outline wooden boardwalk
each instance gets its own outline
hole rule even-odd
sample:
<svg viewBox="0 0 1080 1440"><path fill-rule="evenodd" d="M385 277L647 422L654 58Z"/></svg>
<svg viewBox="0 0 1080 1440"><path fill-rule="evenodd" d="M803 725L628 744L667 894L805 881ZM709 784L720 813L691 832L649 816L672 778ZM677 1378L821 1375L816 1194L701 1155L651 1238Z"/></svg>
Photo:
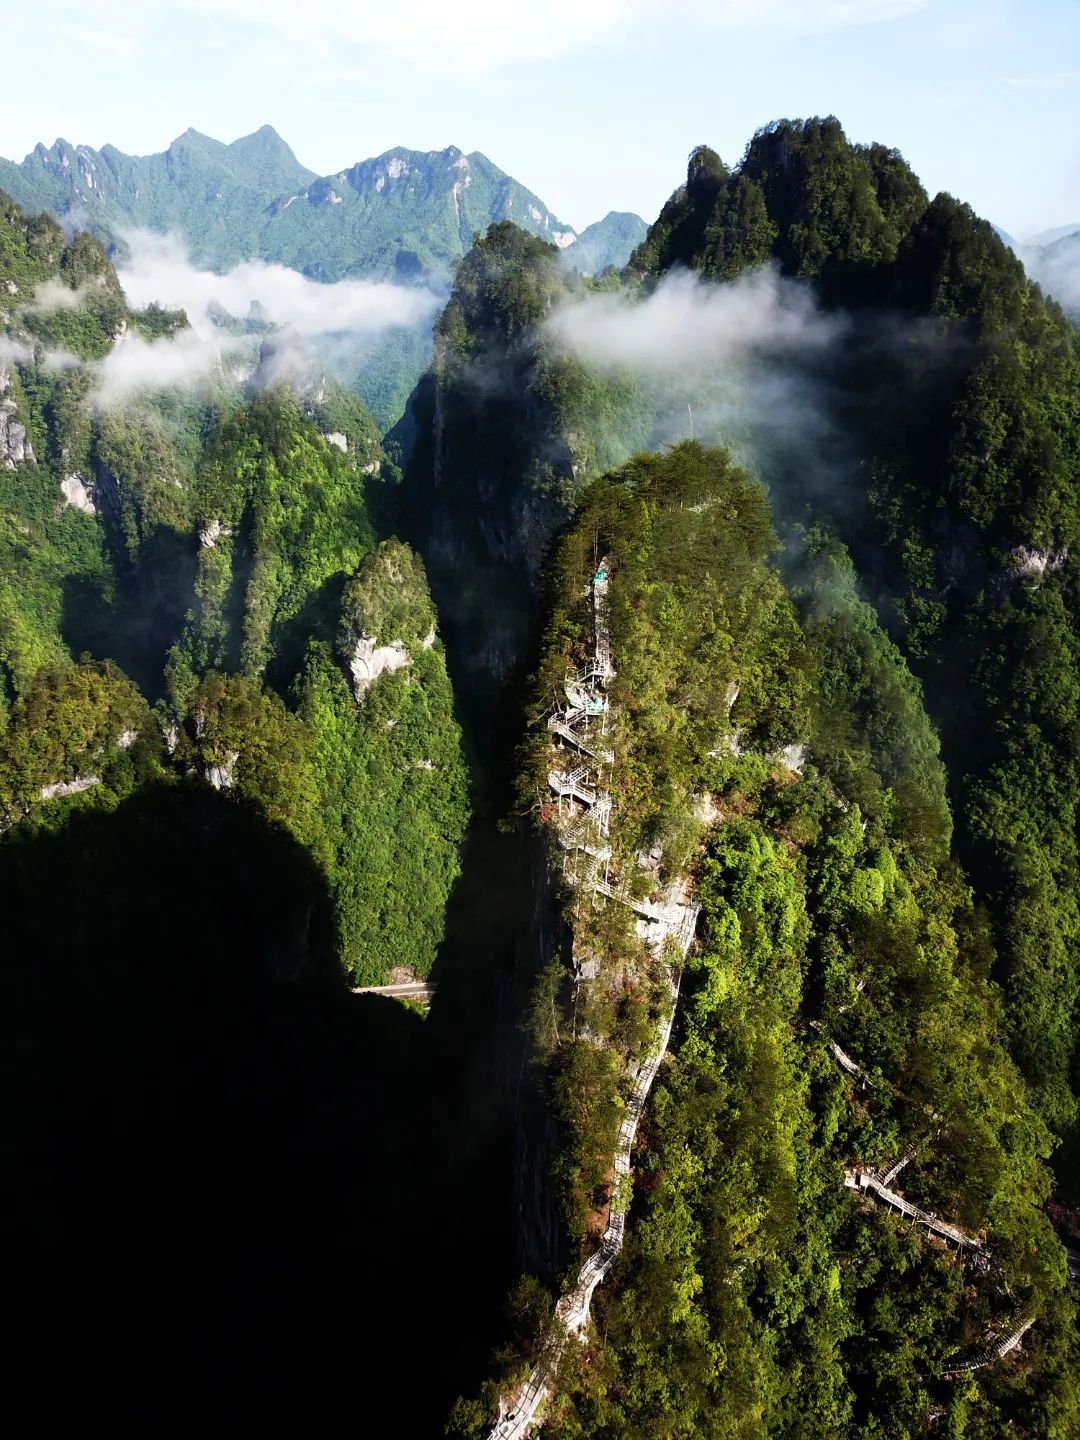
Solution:
<svg viewBox="0 0 1080 1440"><path fill-rule="evenodd" d="M633 1085L615 1147L608 1225L597 1250L583 1264L573 1287L557 1302L552 1333L522 1390L506 1408L490 1432L489 1440L522 1440L537 1422L565 1346L585 1332L595 1291L610 1270L622 1248L630 1199L631 1153L646 1100L668 1046L678 1001L680 966L667 971L671 999L649 1056L632 1069ZM550 770L548 784L558 797L583 804L600 832L606 836L611 806L610 794L600 787L598 765L609 765L614 757L595 742L592 729L598 722L604 735L608 717L608 701L602 690L614 675L606 618L608 567L604 559L593 578L594 652L591 660L566 685L569 708L548 721L550 731L593 762L569 771ZM655 955L665 958L668 938L675 938L682 960L693 942L699 909L673 891L664 905L632 899L603 880L592 880L586 886L593 894L629 905L638 917L639 931ZM560 834L560 844L607 862L611 851L588 843L588 838L570 815ZM599 777L592 786L586 783L591 772Z"/></svg>
<svg viewBox="0 0 1080 1440"><path fill-rule="evenodd" d="M881 1173L853 1168L846 1171L844 1183L849 1188L871 1194L960 1251L986 1253L986 1247L982 1241L961 1228L917 1207L890 1187L897 1176L915 1157L918 1146L910 1146L887 1171ZM950 1361L942 1372L942 1378L949 1379L980 1370L995 1363L1018 1346L1037 1318L1033 1316L1026 1318L994 1343L986 1346L969 1359ZM862 1077L869 1085L867 1073L826 1036L822 1036L833 1056L846 1072ZM1067 1247L1068 1279L1074 1283L1080 1281L1080 1253Z"/></svg>
<svg viewBox="0 0 1080 1440"><path fill-rule="evenodd" d="M995 1343L989 1346L970 1359L962 1362L949 1362L947 1368L942 1371L942 1378L950 1379L979 1370L995 1363L1016 1347L1034 1323L1034 1317L1030 1317Z"/></svg>

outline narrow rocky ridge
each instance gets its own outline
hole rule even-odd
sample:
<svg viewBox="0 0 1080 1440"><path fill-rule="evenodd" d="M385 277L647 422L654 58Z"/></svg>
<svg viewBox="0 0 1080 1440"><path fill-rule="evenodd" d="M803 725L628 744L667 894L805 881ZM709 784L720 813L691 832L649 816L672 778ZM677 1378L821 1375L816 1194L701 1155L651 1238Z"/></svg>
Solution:
<svg viewBox="0 0 1080 1440"><path fill-rule="evenodd" d="M572 884L589 889L598 897L632 906L638 934L665 964L670 1002L656 1035L651 1053L631 1070L633 1085L615 1147L608 1224L598 1249L584 1261L574 1285L557 1303L552 1333L522 1390L512 1400L504 1397L489 1440L519 1440L539 1421L541 1408L549 1396L560 1356L571 1339L583 1337L588 1325L593 1295L612 1267L623 1246L630 1200L631 1154L646 1100L670 1041L678 1000L682 963L694 939L699 907L685 897L679 880L670 887L665 904L646 904L623 894L606 882L612 797L604 782L604 771L615 761L604 743L611 714L607 691L614 674L607 614L609 563L602 559L591 583L594 623L593 654L586 665L566 677L566 703L549 716L548 729L568 754L576 753L579 761L550 770L549 783L559 805L559 842L566 853L568 874L577 855L586 858L587 876L575 875ZM578 982L591 963L588 957L573 955ZM595 872L602 863L604 879Z"/></svg>

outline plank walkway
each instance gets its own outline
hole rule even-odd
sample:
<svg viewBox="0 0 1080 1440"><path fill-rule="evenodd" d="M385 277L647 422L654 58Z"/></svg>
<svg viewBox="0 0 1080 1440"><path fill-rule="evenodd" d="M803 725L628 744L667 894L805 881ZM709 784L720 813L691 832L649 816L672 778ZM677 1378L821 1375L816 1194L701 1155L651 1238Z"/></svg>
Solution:
<svg viewBox="0 0 1080 1440"><path fill-rule="evenodd" d="M594 1292L611 1269L622 1248L626 1228L632 1148L646 1100L668 1046L676 1012L679 989L679 970L670 971L671 1001L665 1021L659 1030L653 1054L636 1069L633 1087L621 1125L613 1163L614 1174L608 1226L597 1250L584 1262L573 1289L561 1298L555 1310L555 1331L510 1411L501 1417L490 1432L489 1440L521 1440L540 1419L539 1411L550 1392L551 1384L564 1350L571 1338L580 1338L587 1327ZM664 933L655 938L659 952L671 931L664 927ZM693 920L696 925L697 907L692 906Z"/></svg>
<svg viewBox="0 0 1080 1440"><path fill-rule="evenodd" d="M436 985L426 981L420 981L378 986L350 987L351 993L384 996L394 998L413 998L430 1002L435 995Z"/></svg>
<svg viewBox="0 0 1080 1440"><path fill-rule="evenodd" d="M949 1362L946 1369L942 1371L942 1378L950 1379L979 1370L993 1364L1014 1349L1034 1323L1034 1316L1026 1319L1016 1328L969 1360L961 1362Z"/></svg>
<svg viewBox="0 0 1080 1440"><path fill-rule="evenodd" d="M985 1253L983 1242L956 1226L920 1209L890 1187L897 1176L915 1157L918 1146L910 1146L890 1168L882 1173L849 1169L845 1175L845 1186L873 1195L958 1249ZM1037 1318L1031 1315L1012 1330L965 1361L951 1360L942 1372L942 1378L950 1379L988 1367L1015 1349ZM847 1072L865 1077L865 1072L828 1037L823 1036L832 1054ZM1080 1252L1067 1246L1068 1279L1074 1283L1080 1281Z"/></svg>
<svg viewBox="0 0 1080 1440"><path fill-rule="evenodd" d="M522 1440L538 1421L563 1352L572 1339L579 1339L587 1327L593 1296L619 1255L624 1240L630 1196L631 1153L646 1100L668 1047L677 1006L681 965L668 970L670 1000L665 1019L658 1028L651 1054L631 1071L634 1080L615 1148L608 1225L597 1250L584 1261L573 1288L557 1302L552 1333L519 1395L490 1431L489 1440ZM607 700L596 690L582 691L582 687L606 685L614 674L606 620L608 569L604 559L593 578L594 650L592 659L566 686L571 709L548 721L551 730L574 747L604 764L614 758L594 744L589 727L592 717L608 718ZM700 908L672 892L666 905L637 901L601 880L587 886L593 893L629 905L639 917L639 931L655 955L664 958L669 937L674 937L683 960L693 941ZM611 797L597 786L584 788L588 766L569 773L551 770L548 784L560 799L571 797L586 805L603 834L607 834ZM606 861L610 854L569 831L560 838L560 843Z"/></svg>
<svg viewBox="0 0 1080 1440"><path fill-rule="evenodd" d="M849 1188L872 1192L887 1204L947 1242L961 1248L977 1251L983 1250L982 1242L962 1229L927 1212L914 1205L888 1186L882 1179L872 1172L849 1170L845 1177L845 1185Z"/></svg>

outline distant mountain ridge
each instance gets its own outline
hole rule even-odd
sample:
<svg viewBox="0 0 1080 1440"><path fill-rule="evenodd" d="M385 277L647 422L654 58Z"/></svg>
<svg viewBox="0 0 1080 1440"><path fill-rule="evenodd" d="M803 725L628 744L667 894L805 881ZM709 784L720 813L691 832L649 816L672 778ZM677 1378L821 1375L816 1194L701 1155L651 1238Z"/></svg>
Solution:
<svg viewBox="0 0 1080 1440"><path fill-rule="evenodd" d="M181 229L194 247L211 248L215 236L219 245L238 242L241 234L276 196L316 179L268 125L228 146L189 128L163 152L143 157L128 156L109 144L99 151L58 138L50 148L40 144L19 164L0 159L0 185L24 208L47 209L58 215L78 216L95 229L142 225L159 229Z"/></svg>
<svg viewBox="0 0 1080 1440"><path fill-rule="evenodd" d="M1055 227L1018 241L998 227L994 227L999 236L1021 260L1028 274L1039 283L1043 290L1059 303L1074 324L1080 324L1080 222Z"/></svg>
<svg viewBox="0 0 1080 1440"><path fill-rule="evenodd" d="M39 144L20 164L0 158L0 188L27 211L45 210L90 232L107 245L121 242L124 230L136 227L181 234L195 265L221 271L254 258L281 263L325 283L352 277L442 285L472 244L472 239L504 219L561 249L569 267L591 275L612 264L621 267L647 231L636 215L613 212L581 234L559 221L537 196L479 152L466 154L453 145L430 153L398 147L323 177L304 167L271 125L226 145L191 128L160 153L130 157L109 144L98 150L59 139L50 147ZM352 383L386 429L401 416L408 395L429 361L429 334L395 329L371 347Z"/></svg>
<svg viewBox="0 0 1080 1440"><path fill-rule="evenodd" d="M647 235L648 227L644 220L634 213L611 211L601 220L588 226L566 250L566 259L569 266L583 274L592 275L598 274L610 265L620 269L626 264L630 256Z"/></svg>
<svg viewBox="0 0 1080 1440"><path fill-rule="evenodd" d="M0 186L24 207L75 218L99 234L137 225L182 233L196 262L221 269L254 256L285 263L326 281L354 275L389 277L445 269L468 250L474 233L506 218L564 250L575 245L577 232L557 219L539 198L479 152L466 154L454 146L430 153L399 147L322 177L302 165L282 138L268 125L227 145L189 128L162 153L133 157L108 144L99 151L58 138L50 148L40 144L20 163L0 159ZM622 251L620 231L644 226L636 216L610 216L590 229L590 257Z"/></svg>
<svg viewBox="0 0 1080 1440"><path fill-rule="evenodd" d="M1059 302L1074 324L1080 325L1080 227L1076 230L1066 230L1050 243L1023 247L1020 253L1026 269L1053 298Z"/></svg>
<svg viewBox="0 0 1080 1440"><path fill-rule="evenodd" d="M1025 237L1022 243L1029 246L1049 247L1056 242L1080 232L1080 222L1073 222L1054 227L1050 229Z"/></svg>

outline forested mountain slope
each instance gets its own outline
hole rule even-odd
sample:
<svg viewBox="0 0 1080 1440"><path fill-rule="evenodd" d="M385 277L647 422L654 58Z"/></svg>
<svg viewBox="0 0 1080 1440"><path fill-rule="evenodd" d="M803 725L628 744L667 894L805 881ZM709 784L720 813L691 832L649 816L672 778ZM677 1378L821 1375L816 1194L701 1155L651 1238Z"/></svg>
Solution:
<svg viewBox="0 0 1080 1440"><path fill-rule="evenodd" d="M0 368L3 416L0 630L5 808L8 823L43 807L58 826L74 806L115 804L146 778L179 784L187 773L233 794L285 827L317 861L335 898L341 958L358 977L371 983L401 964L425 974L433 961L468 807L458 733L423 569L406 547L378 535L381 454L373 425L357 399L322 382L299 396L278 387L245 398L223 372L209 402L152 393L116 409L101 388L102 364L138 330L166 345L184 316L128 312L111 266L97 243L82 233L69 243L55 221L25 216L5 198L0 216L0 288L9 305Z"/></svg>
<svg viewBox="0 0 1080 1440"><path fill-rule="evenodd" d="M1059 309L1025 278L1021 265L985 222L947 194L930 201L896 151L850 145L836 120L776 124L755 136L738 171L729 172L711 151L694 152L686 185L668 203L633 262L656 276L680 264L724 280L770 258L789 274L811 278L832 305L851 307L861 323L832 369L836 412L858 455L858 478L814 497L813 505L852 547L883 617L925 681L930 710L941 729L962 855L993 922L1013 1047L1048 1122L1069 1142L1061 1157L1061 1176L1075 1175L1078 972L1076 805L1080 795L1076 725L1078 478L1080 474L1080 343ZM769 476L780 521L806 512L797 472ZM903 345L888 343L899 325Z"/></svg>
<svg viewBox="0 0 1080 1440"><path fill-rule="evenodd" d="M703 916L700 944L685 974L673 1049L651 1104L628 1254L595 1319L604 1345L568 1353L563 1381L571 1401L553 1408L545 1433L617 1436L768 1434L917 1434L940 1406L942 1426L1003 1435L1009 1422L1041 1434L1077 1403L1068 1373L1074 1306L1064 1291L1064 1255L1040 1207L1051 1181L1041 1163L1051 1148L1004 1047L971 898L948 854L949 818L936 742L903 661L854 592L850 567L823 547L805 586L791 597L763 560L773 546L764 499L722 456L680 448L664 461L638 461L590 492L560 555L560 595L538 697L557 684L580 590L574 567L600 547L611 559L615 653L628 713L614 744L631 748L640 780L629 847L671 877L691 852ZM554 1032L537 995L537 1024L577 1160L569 1170L595 1201L603 1194L602 1079L580 1080L582 1035L634 1033L636 984L601 999L595 980L578 985ZM851 1198L843 1178L852 1165L884 1171L915 1149L900 1184L909 1199L975 1233L993 1260L964 1259ZM948 1360L1037 1312L1042 1325L1023 1371L988 1383L940 1381ZM861 1060L868 1080L852 1079L829 1052L829 1042ZM606 913L598 923L608 946L617 918Z"/></svg>
<svg viewBox="0 0 1080 1440"><path fill-rule="evenodd" d="M573 967L556 959L534 981L533 1038L564 1138L555 1174L570 1232L587 1255L619 1198L609 1167L634 1056L646 1054L665 991L656 962L642 963L639 919L688 869L703 913L698 946L684 974L671 1057L661 1068L638 1152L627 1251L599 1298L595 1339L562 1350L542 1433L563 1436L921 1434L935 1412L945 1433L1066 1435L1078 1402L1068 1360L1075 1347L1075 1305L1066 1288L1064 1253L1041 1206L1050 1191L1050 1138L1007 1051L985 929L954 860L944 770L916 681L858 593L850 564L834 544L816 536L802 586L790 591L768 559L777 549L763 492L722 453L684 444L665 457L643 457L589 487L555 556L544 656L532 688L533 735L522 752L521 802L548 838L573 941ZM593 630L587 578L599 563L608 581L613 677L586 752L574 756L548 718L562 714ZM456 1433L487 1436L498 1392L511 1416L524 1373L555 1342L542 1293L525 1283L516 1295L519 1340L502 1355L501 1385L455 1410ZM889 1172L906 1157L901 1184L910 1203L948 1218L973 1247L962 1254L852 1198L845 1176ZM1037 1315L1039 1337L1020 1367L985 1380L945 1378L950 1361ZM571 800L559 798L573 759L586 767ZM611 821L597 820L600 788L610 795Z"/></svg>

